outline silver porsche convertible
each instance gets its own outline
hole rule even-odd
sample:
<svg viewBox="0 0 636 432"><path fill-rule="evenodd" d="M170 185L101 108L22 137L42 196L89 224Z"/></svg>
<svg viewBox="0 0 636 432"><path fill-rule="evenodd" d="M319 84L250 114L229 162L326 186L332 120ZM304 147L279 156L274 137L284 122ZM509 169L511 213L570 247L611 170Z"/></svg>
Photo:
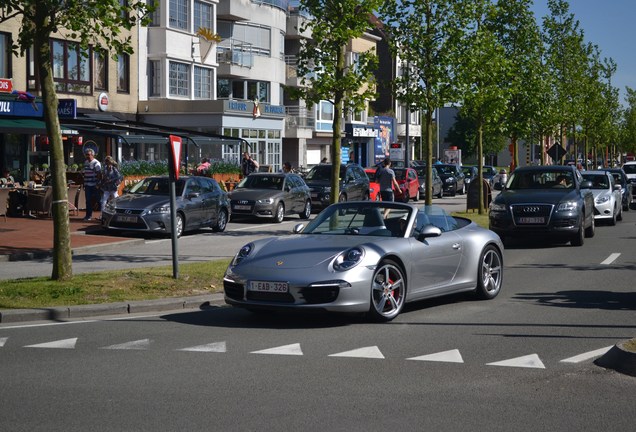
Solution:
<svg viewBox="0 0 636 432"><path fill-rule="evenodd" d="M492 299L501 291L503 276L503 244L496 234L464 218L453 217L437 206L417 207L407 203L363 201L332 204L306 226L298 224L291 235L256 240L242 247L230 263L224 276L225 299L228 304L253 310L297 309L304 310L314 309L337 312L366 312L374 321L390 321L401 312L405 303L459 292L472 291L480 298Z"/></svg>

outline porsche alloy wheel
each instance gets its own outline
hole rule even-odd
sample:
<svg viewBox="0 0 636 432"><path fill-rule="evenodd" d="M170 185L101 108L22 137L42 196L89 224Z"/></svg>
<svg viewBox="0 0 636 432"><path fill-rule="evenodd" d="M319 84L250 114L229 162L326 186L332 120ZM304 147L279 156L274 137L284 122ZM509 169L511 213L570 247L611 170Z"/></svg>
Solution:
<svg viewBox="0 0 636 432"><path fill-rule="evenodd" d="M482 253L480 260L480 264L478 276L478 283L476 291L478 296L483 299L491 299L497 296L502 286L503 271L502 258L500 251L495 246L487 246Z"/></svg>
<svg viewBox="0 0 636 432"><path fill-rule="evenodd" d="M377 267L373 276L371 291L371 304L369 313L372 319L376 321L389 321L393 319L400 313L404 306L406 290L406 281L402 270L397 263L391 260L383 260Z"/></svg>

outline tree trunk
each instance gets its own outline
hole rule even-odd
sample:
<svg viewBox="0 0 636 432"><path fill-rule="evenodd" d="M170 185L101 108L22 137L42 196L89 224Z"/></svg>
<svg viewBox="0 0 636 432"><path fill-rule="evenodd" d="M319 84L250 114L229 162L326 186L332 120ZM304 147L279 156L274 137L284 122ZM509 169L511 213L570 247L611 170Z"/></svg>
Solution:
<svg viewBox="0 0 636 432"><path fill-rule="evenodd" d="M53 191L51 212L53 220L53 261L51 278L55 280L65 280L73 277L69 219L68 198L61 129L57 111L58 101L51 69L49 40L47 35L40 35L34 39L34 45L39 74L43 100L44 118L50 143L52 185Z"/></svg>
<svg viewBox="0 0 636 432"><path fill-rule="evenodd" d="M426 137L426 176L425 183L426 187L425 200L425 205L432 205L432 200L433 196L432 191L432 169L433 163L432 159L433 139L433 132L432 109L427 106L425 113ZM439 116L439 109L437 114Z"/></svg>
<svg viewBox="0 0 636 432"><path fill-rule="evenodd" d="M478 128L478 175L476 180L479 182L479 197L478 212L481 216L485 213L484 200L483 175L483 122L480 121Z"/></svg>
<svg viewBox="0 0 636 432"><path fill-rule="evenodd" d="M341 148L341 132L343 108L343 101L344 97L341 91L336 91L334 99L334 117L332 131L333 136L332 140L331 153L332 167L331 188L330 203L334 203L338 202L340 193L339 187L340 183ZM345 64L345 46L342 46L338 52L337 61L337 65L335 73L337 82L341 79L344 72Z"/></svg>

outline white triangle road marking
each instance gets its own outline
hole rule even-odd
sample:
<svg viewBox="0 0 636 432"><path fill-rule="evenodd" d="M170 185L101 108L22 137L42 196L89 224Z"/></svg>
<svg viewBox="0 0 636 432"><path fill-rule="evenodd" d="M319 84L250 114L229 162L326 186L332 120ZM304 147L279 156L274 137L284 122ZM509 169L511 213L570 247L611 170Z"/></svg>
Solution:
<svg viewBox="0 0 636 432"><path fill-rule="evenodd" d="M329 357L339 357L362 358L368 358L383 359L385 358L377 346L370 346L344 352L329 355Z"/></svg>
<svg viewBox="0 0 636 432"><path fill-rule="evenodd" d="M180 349L178 351L201 352L223 352L223 353L227 351L226 346L226 342L217 342L208 344L196 346Z"/></svg>
<svg viewBox="0 0 636 432"><path fill-rule="evenodd" d="M301 347L299 343L294 343L296 344L291 344L272 348L256 351L250 352L253 354L264 354L285 355L298 355L302 356L303 354Z"/></svg>
<svg viewBox="0 0 636 432"><path fill-rule="evenodd" d="M487 363L487 365L497 366L514 367L536 368L545 369L544 365L536 353L524 356L492 363Z"/></svg>
<svg viewBox="0 0 636 432"><path fill-rule="evenodd" d="M127 350L144 350L148 348L151 342L151 339L141 339L143 340L132 341L130 342L103 347L100 349Z"/></svg>
<svg viewBox="0 0 636 432"><path fill-rule="evenodd" d="M449 351L440 352L432 354L415 357L407 358L407 360L427 361L440 362L464 363L463 359L458 349L448 350Z"/></svg>
<svg viewBox="0 0 636 432"><path fill-rule="evenodd" d="M3 347L8 339L8 337L4 337L0 338L0 347Z"/></svg>
<svg viewBox="0 0 636 432"><path fill-rule="evenodd" d="M560 360L560 362L567 363L578 363L597 357L601 356L610 350L613 346L602 348L597 350L591 351L574 356L566 359Z"/></svg>
<svg viewBox="0 0 636 432"><path fill-rule="evenodd" d="M67 339L38 344L28 345L24 348L43 348L66 349L74 349L78 338L71 338Z"/></svg>

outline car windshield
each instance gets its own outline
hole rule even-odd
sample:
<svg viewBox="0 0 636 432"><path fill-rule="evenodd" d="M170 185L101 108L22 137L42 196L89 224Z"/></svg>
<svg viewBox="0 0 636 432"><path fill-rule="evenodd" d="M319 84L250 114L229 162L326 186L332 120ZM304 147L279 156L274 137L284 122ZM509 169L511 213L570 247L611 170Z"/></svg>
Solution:
<svg viewBox="0 0 636 432"><path fill-rule="evenodd" d="M473 175L473 168L471 167L463 167L462 170L466 177L472 177Z"/></svg>
<svg viewBox="0 0 636 432"><path fill-rule="evenodd" d="M404 237L407 223L411 215L415 211L414 207L404 204L388 202L387 203L375 202L355 203L351 202L331 205L317 216L301 233L306 234L347 235L360 235L388 237Z"/></svg>
<svg viewBox="0 0 636 432"><path fill-rule="evenodd" d="M455 175L457 171L457 167L450 165L437 165L436 168L440 174L451 175Z"/></svg>
<svg viewBox="0 0 636 432"><path fill-rule="evenodd" d="M563 188L570 189L574 187L571 171L527 171L517 170L512 173L505 188L511 190L536 189L542 189Z"/></svg>
<svg viewBox="0 0 636 432"><path fill-rule="evenodd" d="M260 175L251 175L246 177L237 185L237 189L245 188L256 189L282 190L284 181L284 177L280 176Z"/></svg>
<svg viewBox="0 0 636 432"><path fill-rule="evenodd" d="M591 189L602 190L608 189L610 187L610 183L609 179L606 175L600 174L583 174L583 178L587 181L591 181L592 185Z"/></svg>
<svg viewBox="0 0 636 432"><path fill-rule="evenodd" d="M136 194L169 196L169 179L163 177L159 178L153 177L148 177L133 186L129 193ZM176 195L180 196L183 192L185 181L183 178L176 181Z"/></svg>
<svg viewBox="0 0 636 432"><path fill-rule="evenodd" d="M610 172L614 179L617 184L619 184L624 185L626 182L626 180L621 172L611 171L613 172Z"/></svg>
<svg viewBox="0 0 636 432"><path fill-rule="evenodd" d="M623 170L628 174L636 174L636 164L632 164L626 164L623 166Z"/></svg>
<svg viewBox="0 0 636 432"><path fill-rule="evenodd" d="M406 172L406 170L404 169L398 169L400 168L392 170L394 171L396 180L400 181L401 180L405 180Z"/></svg>
<svg viewBox="0 0 636 432"><path fill-rule="evenodd" d="M332 165L318 165L313 167L306 176L306 181L322 181L331 179ZM340 174L340 178L345 178L346 169L345 167L341 167Z"/></svg>

